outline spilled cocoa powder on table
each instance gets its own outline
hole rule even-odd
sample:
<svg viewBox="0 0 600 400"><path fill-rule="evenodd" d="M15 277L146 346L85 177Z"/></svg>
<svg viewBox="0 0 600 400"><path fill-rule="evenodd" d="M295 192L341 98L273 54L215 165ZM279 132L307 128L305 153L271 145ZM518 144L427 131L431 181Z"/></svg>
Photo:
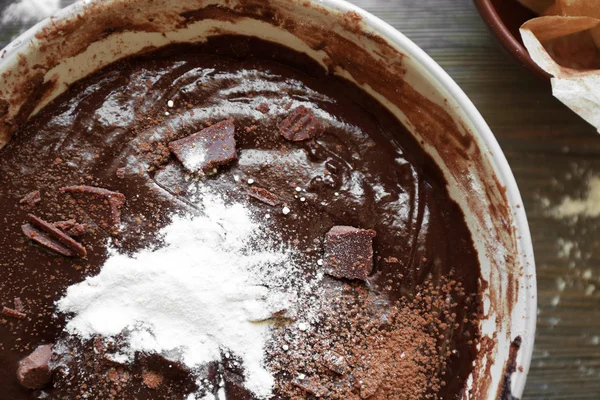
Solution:
<svg viewBox="0 0 600 400"><path fill-rule="evenodd" d="M271 369L276 371L277 391L293 400L312 398L394 400L437 399L439 390L446 385L445 376L446 360L457 352L452 348L451 331L459 326L456 311L458 298L469 299L460 283L453 280L444 279L437 285L429 280L418 288L418 294L411 300L405 297L392 306L366 287L357 283L347 284L341 289L333 286L324 291L319 320L304 331L300 331L295 327L281 328L269 345L267 351Z"/></svg>

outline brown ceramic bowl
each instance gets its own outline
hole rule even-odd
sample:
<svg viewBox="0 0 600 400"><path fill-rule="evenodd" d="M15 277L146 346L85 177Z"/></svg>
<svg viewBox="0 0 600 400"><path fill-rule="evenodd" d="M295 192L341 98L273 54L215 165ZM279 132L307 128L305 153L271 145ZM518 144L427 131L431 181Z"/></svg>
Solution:
<svg viewBox="0 0 600 400"><path fill-rule="evenodd" d="M532 60L522 42L521 36L519 32L519 28L524 22L537 16L534 12L521 5L517 0L473 0L486 24L500 43L522 66L532 72L541 79L547 80L551 77Z"/></svg>

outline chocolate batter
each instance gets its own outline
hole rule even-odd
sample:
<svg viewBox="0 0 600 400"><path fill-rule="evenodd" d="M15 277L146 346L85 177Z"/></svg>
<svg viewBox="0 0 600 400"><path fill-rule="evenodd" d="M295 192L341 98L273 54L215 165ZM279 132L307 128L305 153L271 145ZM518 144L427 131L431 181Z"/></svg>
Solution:
<svg viewBox="0 0 600 400"><path fill-rule="evenodd" d="M480 299L478 293L479 266L471 237L459 207L450 199L442 173L399 122L376 101L349 82L331 76L310 58L277 45L245 37L226 36L213 39L202 45L178 45L118 62L79 82L23 126L0 152L0 305L15 309L15 298L20 299L25 319L3 314L0 325L0 385L4 398L16 400L37 398L41 392L23 387L17 379L18 362L42 344L57 343L68 316L54 314L54 302L63 296L69 286L97 273L107 256L105 249L109 238L128 253L159 242L155 235L175 211L196 213L187 191L186 171L167 145L228 118L234 122L237 159L216 167L202 178L216 192L271 216L270 227L280 233L283 241L304 251L314 266L323 255L313 250L335 224L377 231L373 239L374 265L370 278L372 290L385 295L392 302L404 297L414 298L417 285L449 278L461 283L467 296L455 299L458 324L446 338L456 352L448 356L444 373L445 383L434 396L444 399L460 398L475 357ZM53 399L79 398L86 392L92 398L182 399L195 388L186 370L157 356L141 355L134 366L96 365L94 343L78 343L70 338L74 367L88 372L65 377L56 372L53 383L43 390ZM66 257L32 242L20 229L28 220L28 213L51 222L73 220L87 227L76 239L86 247L87 257ZM67 193L61 193L60 187L86 185L121 193L128 199L121 212L122 230L118 233L104 228ZM299 106L313 108L324 133L308 140L285 140L278 125ZM278 197L276 207L248 195L248 178ZM205 375L212 380L223 367L211 364ZM228 399L250 398L247 394L230 389ZM294 211L288 216L279 211L284 204ZM301 201L294 188L306 188Z"/></svg>

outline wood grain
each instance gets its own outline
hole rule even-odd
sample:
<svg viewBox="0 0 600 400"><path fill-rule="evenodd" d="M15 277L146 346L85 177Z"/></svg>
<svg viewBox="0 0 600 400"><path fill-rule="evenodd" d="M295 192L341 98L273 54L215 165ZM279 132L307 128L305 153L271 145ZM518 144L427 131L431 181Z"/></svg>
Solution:
<svg viewBox="0 0 600 400"><path fill-rule="evenodd" d="M594 174L600 176L600 135L551 96L549 85L539 81L515 63L495 42L482 22L470 0L352 0L355 4L382 18L405 34L432 56L456 81L476 105L497 137L515 173L528 214L536 253L539 293L539 309L537 335L532 366L524 399L600 399L600 237L598 233L599 219L581 219L576 222L555 219L548 214L548 207L559 203L565 195L577 196L585 192L584 177ZM11 24L0 27L1 48L20 27ZM4 8L10 1L0 0L0 9ZM567 254L563 254L570 243L573 247Z"/></svg>

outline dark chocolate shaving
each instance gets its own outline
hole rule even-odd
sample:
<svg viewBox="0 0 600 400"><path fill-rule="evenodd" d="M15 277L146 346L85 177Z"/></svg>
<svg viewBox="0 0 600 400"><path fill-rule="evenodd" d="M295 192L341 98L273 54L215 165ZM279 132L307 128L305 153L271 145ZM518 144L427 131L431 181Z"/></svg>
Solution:
<svg viewBox="0 0 600 400"><path fill-rule="evenodd" d="M61 244L50 238L45 234L41 231L35 228L30 224L25 224L21 226L21 227L24 234L31 240L47 248L48 249L65 256L74 256L75 254L72 250L66 247Z"/></svg>
<svg viewBox="0 0 600 400"><path fill-rule="evenodd" d="M32 208L38 203L41 201L41 194L39 190L37 190L29 193L24 196L24 197L20 199L19 203L26 206L30 208Z"/></svg>
<svg viewBox="0 0 600 400"><path fill-rule="evenodd" d="M303 106L299 106L290 112L290 114L283 120L279 123L280 134L286 139L292 141L302 141L321 135L324 130L322 123L317 119L313 111Z"/></svg>
<svg viewBox="0 0 600 400"><path fill-rule="evenodd" d="M248 190L248 195L251 197L271 206L274 206L280 204L280 201L278 196L274 194L263 188L257 187L250 187Z"/></svg>
<svg viewBox="0 0 600 400"><path fill-rule="evenodd" d="M45 233L52 238L55 239L63 245L71 250L76 254L82 257L87 257L87 252L84 246L56 227L52 224L43 220L35 215L29 214L28 219L31 225Z"/></svg>
<svg viewBox="0 0 600 400"><path fill-rule="evenodd" d="M20 383L23 386L30 389L42 389L52 381L52 372L50 366L50 362L52 355L52 345L42 345L20 362L17 372L17 376Z"/></svg>
<svg viewBox="0 0 600 400"><path fill-rule="evenodd" d="M325 235L324 248L324 267L326 273L338 278L366 280L371 272L373 265L373 255L372 240L376 235L375 230L367 230L346 226L335 226Z"/></svg>
<svg viewBox="0 0 600 400"><path fill-rule="evenodd" d="M2 310L2 314L11 317L19 319L24 319L26 318L26 314L17 310L4 306Z"/></svg>
<svg viewBox="0 0 600 400"><path fill-rule="evenodd" d="M124 195L120 193L101 188L82 185L83 186L76 186L64 187L60 189L61 192L71 194L77 202L87 213L91 219L103 229L109 233L115 235L119 233L119 227L121 223L121 208L125 205L126 199Z"/></svg>
<svg viewBox="0 0 600 400"><path fill-rule="evenodd" d="M170 150L188 171L195 173L201 171L205 173L218 166L226 164L237 158L235 136L235 127L233 121L229 120L224 120L194 134L168 144Z"/></svg>

